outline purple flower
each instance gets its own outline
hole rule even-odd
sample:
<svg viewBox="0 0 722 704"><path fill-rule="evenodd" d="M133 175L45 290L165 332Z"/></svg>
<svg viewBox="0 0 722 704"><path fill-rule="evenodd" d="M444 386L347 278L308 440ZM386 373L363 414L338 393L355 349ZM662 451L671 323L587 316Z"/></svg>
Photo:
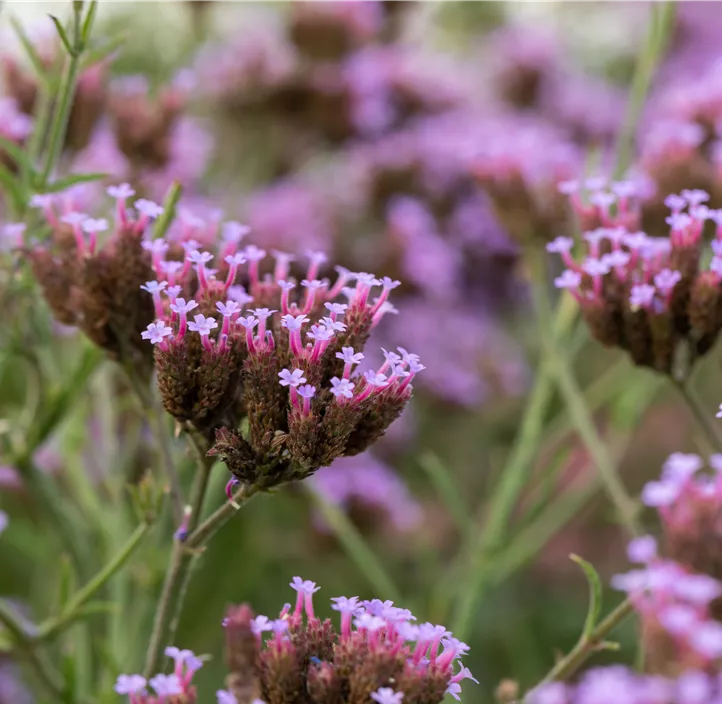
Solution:
<svg viewBox="0 0 722 704"><path fill-rule="evenodd" d="M107 194L111 197L120 200L125 200L135 195L135 190L127 183L120 183L122 184L109 186L106 190Z"/></svg>
<svg viewBox="0 0 722 704"><path fill-rule="evenodd" d="M137 211L148 218L154 219L163 214L164 208L151 200L143 199L137 199L134 204Z"/></svg>
<svg viewBox="0 0 722 704"><path fill-rule="evenodd" d="M328 328L322 325L312 325L311 330L307 333L307 337L314 340L319 341L328 341L334 337L334 330Z"/></svg>
<svg viewBox="0 0 722 704"><path fill-rule="evenodd" d="M361 353L355 353L353 347L342 347L341 352L337 352L335 356L339 359L343 360L347 364L358 364L364 359L364 355Z"/></svg>
<svg viewBox="0 0 722 704"><path fill-rule="evenodd" d="M274 313L278 312L277 310L273 310L266 308L258 308L250 311L261 320L265 320L271 316Z"/></svg>
<svg viewBox="0 0 722 704"><path fill-rule="evenodd" d="M171 327L165 325L164 321L157 321L148 325L146 330L141 333L142 339L149 339L152 344L162 343L164 338L171 335L173 331Z"/></svg>
<svg viewBox="0 0 722 704"><path fill-rule="evenodd" d="M123 674L118 676L114 689L116 693L123 695L138 694L143 693L145 687L147 682L145 678L138 674L133 674L129 675Z"/></svg>
<svg viewBox="0 0 722 704"><path fill-rule="evenodd" d="M371 698L378 704L401 704L404 697L403 692L396 692L392 689L387 687L383 687L370 694Z"/></svg>
<svg viewBox="0 0 722 704"><path fill-rule="evenodd" d="M263 259L267 254L265 250L259 248L252 244L246 247L243 252L248 261L257 262Z"/></svg>
<svg viewBox="0 0 722 704"><path fill-rule="evenodd" d="M567 704L567 687L564 683L558 682L551 682L540 685L528 694L529 704Z"/></svg>
<svg viewBox="0 0 722 704"><path fill-rule="evenodd" d="M339 315L343 315L346 311L348 309L348 305L344 304L328 302L324 306L333 314Z"/></svg>
<svg viewBox="0 0 722 704"><path fill-rule="evenodd" d="M706 191L699 189L684 189L681 193L682 198L691 206L697 206L709 200L710 196Z"/></svg>
<svg viewBox="0 0 722 704"><path fill-rule="evenodd" d="M571 270L567 269L558 277L554 279L554 283L557 288L566 289L576 289L580 286L582 278L580 274Z"/></svg>
<svg viewBox="0 0 722 704"><path fill-rule="evenodd" d="M238 704L236 698L233 694L228 691L224 690L219 690L216 692L217 700L217 704Z"/></svg>
<svg viewBox="0 0 722 704"><path fill-rule="evenodd" d="M289 314L282 316L281 321L282 327L286 327L290 331L295 331L300 330L302 325L308 321L308 316L304 315L295 315L296 316Z"/></svg>
<svg viewBox="0 0 722 704"><path fill-rule="evenodd" d="M251 228L248 226L235 221L230 221L223 224L221 232L221 237L224 242L235 244L239 243L246 235L250 233Z"/></svg>
<svg viewBox="0 0 722 704"><path fill-rule="evenodd" d="M146 285L141 285L140 288L152 294L160 293L162 291L166 288L168 284L166 281L161 282L155 281L149 281L144 284Z"/></svg>
<svg viewBox="0 0 722 704"><path fill-rule="evenodd" d="M175 674L168 675L158 674L149 681L150 686L155 690L156 694L163 697L168 696L179 695L183 693L183 689L179 677Z"/></svg>
<svg viewBox="0 0 722 704"><path fill-rule="evenodd" d="M384 387L388 384L388 382L386 375L382 373L377 373L372 370L368 370L370 371L365 372L363 376L369 386Z"/></svg>
<svg viewBox="0 0 722 704"><path fill-rule="evenodd" d="M280 384L283 386L297 387L307 381L302 370L296 369L291 372L289 369L283 369L278 375L280 378Z"/></svg>
<svg viewBox="0 0 722 704"><path fill-rule="evenodd" d="M674 503L678 497L680 492L680 487L674 483L661 481L654 481L646 484L642 491L641 496L642 503L651 507L659 507L668 506Z"/></svg>
<svg viewBox="0 0 722 704"><path fill-rule="evenodd" d="M84 232L89 233L96 233L104 231L108 229L108 221L105 219L96 219L88 218L83 221L81 226Z"/></svg>
<svg viewBox="0 0 722 704"><path fill-rule="evenodd" d="M342 613L347 613L356 614L359 610L361 608L359 604L359 598L356 596L348 598L344 596L337 597L330 599L333 603L331 608Z"/></svg>
<svg viewBox="0 0 722 704"><path fill-rule="evenodd" d="M193 322L188 323L188 329L199 333L203 337L209 336L212 329L216 328L218 325L217 321L211 317L206 317L201 314L196 314Z"/></svg>
<svg viewBox="0 0 722 704"><path fill-rule="evenodd" d="M239 266L244 263L245 263L246 259L245 255L238 252L231 255L227 255L224 260L227 263L231 266Z"/></svg>
<svg viewBox="0 0 722 704"><path fill-rule="evenodd" d="M546 245L546 250L551 253L559 253L568 252L574 247L574 240L570 237L559 236Z"/></svg>
<svg viewBox="0 0 722 704"><path fill-rule="evenodd" d="M251 620L251 630L254 634L258 635L265 631L271 631L272 629L271 621L264 615L260 615Z"/></svg>
<svg viewBox="0 0 722 704"><path fill-rule="evenodd" d="M295 576L289 586L299 593L306 595L312 594L316 592L320 589L315 583L309 580L303 580L299 577Z"/></svg>
<svg viewBox="0 0 722 704"><path fill-rule="evenodd" d="M653 302L656 291L655 286L648 284L639 284L632 287L630 291L630 295L629 299L630 305L633 309L649 307Z"/></svg>
<svg viewBox="0 0 722 704"><path fill-rule="evenodd" d="M315 396L316 388L315 386L310 385L302 385L297 388L298 395L305 399L311 399Z"/></svg>
<svg viewBox="0 0 722 704"><path fill-rule="evenodd" d="M192 299L186 302L184 298L176 298L175 302L170 304L170 308L174 311L180 315L186 314L191 311L198 307L198 303Z"/></svg>
<svg viewBox="0 0 722 704"><path fill-rule="evenodd" d="M664 204L674 212L679 212L686 207L687 203L686 199L679 195L675 194L669 194L664 200Z"/></svg>
<svg viewBox="0 0 722 704"><path fill-rule="evenodd" d="M588 257L582 265L584 271L591 276L602 276L608 274L610 270L609 264L597 258Z"/></svg>
<svg viewBox="0 0 722 704"><path fill-rule="evenodd" d="M652 536L648 535L635 538L627 545L627 555L630 561L636 563L648 563L657 556L657 540Z"/></svg>
<svg viewBox="0 0 722 704"><path fill-rule="evenodd" d="M654 283L659 290L664 294L671 292L671 291L681 279L682 275L679 271L675 271L668 269L664 269L654 276Z"/></svg>
<svg viewBox="0 0 722 704"><path fill-rule="evenodd" d="M339 397L352 398L353 396L353 390L355 385L347 379L339 379L334 377L330 380L332 387L330 390L333 395L338 399Z"/></svg>
<svg viewBox="0 0 722 704"><path fill-rule="evenodd" d="M9 520L7 515L4 511L0 511L0 534L5 530L8 524Z"/></svg>
<svg viewBox="0 0 722 704"><path fill-rule="evenodd" d="M214 256L209 252L202 252L196 249L187 252L187 258L192 262L198 265L203 265L212 260Z"/></svg>
<svg viewBox="0 0 722 704"><path fill-rule="evenodd" d="M229 301L225 303L219 301L215 304L218 310L224 317L229 317L241 311L241 305L235 301Z"/></svg>

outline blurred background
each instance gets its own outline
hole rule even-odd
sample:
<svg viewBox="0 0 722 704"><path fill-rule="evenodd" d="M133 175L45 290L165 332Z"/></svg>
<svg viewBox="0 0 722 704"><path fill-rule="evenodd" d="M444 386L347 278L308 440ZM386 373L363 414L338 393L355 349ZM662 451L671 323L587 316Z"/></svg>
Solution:
<svg viewBox="0 0 722 704"><path fill-rule="evenodd" d="M338 595L393 598L425 620L446 624L472 646L466 663L482 685L464 687L465 702L489 702L499 681L510 677L529 687L577 640L587 606L587 585L570 552L594 563L604 580L625 569L624 538L561 400L551 395L503 541L477 560L494 494L519 449L514 443L532 389L540 350L533 321L524 252L570 230L558 183L572 177L608 174L630 108L628 95L650 32L652 4L640 2L446 2L282 3L190 2L101 2L91 51L82 68L61 170L108 173L107 183L130 181L143 195L160 201L174 179L185 188L179 217L185 228L229 218L251 225L253 242L271 251L324 250L337 264L403 280L393 300L398 314L386 317L375 333L376 348L402 346L419 354L428 369L419 377L413 404L372 451L322 470L308 483L255 499L214 539L193 578L176 645L213 656L198 678L202 703L209 700L224 678L221 619L227 604L246 601L270 617L292 596L287 582L296 574L321 584L316 610L327 615L328 598ZM126 489L155 461L147 425L116 368L70 328L53 322L6 230L0 245L0 507L10 518L0 540L0 591L35 622L50 615L59 597L53 586L71 563L81 584L123 543L135 524ZM722 185L716 130L722 113L722 6L716 2L680 2L639 121L630 172L650 183L644 222L648 233L660 229L659 204L666 193L703 186L719 201ZM672 389L616 351L604 350L580 329L571 339L574 368L599 428L632 494L655 475L668 453L699 448L691 417ZM112 582L105 598L120 606L77 625L56 644L83 689L111 702L114 676L140 668L173 531L167 516L123 575ZM22 145L28 137L41 90L10 18L19 19L42 64L53 65L59 46L47 14L68 12L60 3L4 2L0 11L0 134ZM37 701L22 670L0 657L0 704ZM698 383L711 414L722 396L715 352L698 367ZM37 476L70 527L66 536L52 528L36 492ZM221 504L227 470L216 467L210 502ZM12 193L5 186L1 219L13 221ZM180 443L175 449L189 478L193 465ZM364 539L372 559L349 539L349 528ZM631 625L619 657L632 660ZM77 193L94 207L96 183Z"/></svg>

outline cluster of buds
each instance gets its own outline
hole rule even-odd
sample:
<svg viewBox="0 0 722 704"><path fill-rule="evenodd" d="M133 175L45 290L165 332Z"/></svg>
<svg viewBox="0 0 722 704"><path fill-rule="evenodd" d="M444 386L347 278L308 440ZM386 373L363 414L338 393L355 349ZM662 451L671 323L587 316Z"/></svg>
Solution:
<svg viewBox="0 0 722 704"><path fill-rule="evenodd" d="M115 222L111 225L106 218L93 218L77 209L78 203L71 197L46 194L34 196L30 204L42 210L51 232L48 242L33 244L28 253L34 275L40 284L45 298L56 319L66 325L79 327L93 342L107 351L113 358L137 364L150 371L152 356L140 338L141 333L153 319L153 303L139 287L154 276L146 238L151 221L163 212L162 207L148 200L137 199L131 209L125 204L135 193L127 184L108 188L108 192L116 201Z"/></svg>
<svg viewBox="0 0 722 704"><path fill-rule="evenodd" d="M628 547L629 560L642 564L640 568L613 577L612 586L628 594L641 618L646 650L646 669L659 674L676 674L690 668L714 670L722 657L722 625L712 618L710 604L722 594L722 584L709 575L692 572L685 566L675 561L658 557L656 541L650 536L634 539Z"/></svg>
<svg viewBox="0 0 722 704"><path fill-rule="evenodd" d="M573 258L574 239L567 237L558 237L547 245L547 251L559 254L567 268L555 281L556 286L568 290L577 300L594 337L604 345L619 347L629 352L635 364L652 368L663 374L685 376L697 358L710 350L722 327L722 212L703 205L710 197L705 191L690 190L666 198L665 203L672 212L667 219L669 232L667 237L654 237L632 229L636 223L635 209L629 200L634 190L633 184L617 183L609 191L600 189L590 195L591 207L581 203L577 192L569 187L577 212L585 212L583 223L597 225L583 234L587 252L582 260ZM713 256L708 265L704 264L703 229L708 219L716 224L716 236L712 243Z"/></svg>
<svg viewBox="0 0 722 704"><path fill-rule="evenodd" d="M712 472L704 472L704 460L696 454L673 453L665 462L660 479L647 484L642 493L642 499L645 504L657 509L661 519L664 533L665 554L695 570L722 580L722 455L713 455L708 459ZM712 605L714 617L722 621L722 602L715 601Z"/></svg>
<svg viewBox="0 0 722 704"><path fill-rule="evenodd" d="M307 272L299 285L291 275L292 255L276 252L273 269L265 273L266 252L251 244L240 250L240 243L248 229L238 223L225 223L217 253L219 269L208 268L215 255L200 249L198 240L186 238L181 245L158 239L147 242L156 278L143 284L156 318L141 335L154 345L159 387L166 410L181 423L189 423L217 441L210 453L220 456L238 480L263 488L306 476L340 456L358 454L375 442L401 413L410 398L414 376L423 369L417 356L404 350L386 352L382 367L359 374L356 366L364 359L363 349L372 329L386 313L394 310L387 297L399 282L339 268L335 283L318 277L326 255L310 251ZM244 416L248 421L248 438L235 430ZM378 296L372 299L373 288L382 287ZM336 302L338 296L346 296L348 303ZM181 259L165 258L176 253L182 255Z"/></svg>
<svg viewBox="0 0 722 704"><path fill-rule="evenodd" d="M722 696L722 683L718 676L711 676L701 671L689 670L672 680L655 675L641 674L623 666L611 666L603 668L596 668L586 672L577 684L569 684L558 682L545 683L529 693L525 701L529 704L623 704L708 704L719 701Z"/></svg>
<svg viewBox="0 0 722 704"><path fill-rule="evenodd" d="M459 700L462 680L468 678L476 682L467 668L456 664L469 647L455 638L442 626L425 623L417 625L410 611L379 600L362 601L355 597L339 597L332 599L332 608L341 614L339 629L328 619L322 621L314 613L313 595L318 589L315 583L295 577L290 586L298 592L294 609L287 603L276 620L253 615L248 606L233 607L224 622L227 636L227 659L231 674L227 682L232 693L240 685L236 698L241 702L255 691L268 704L308 701L318 704L369 704L434 704L442 701L446 693Z"/></svg>
<svg viewBox="0 0 722 704"><path fill-rule="evenodd" d="M140 674L123 674L117 677L115 688L115 692L121 695L127 695L129 704L196 704L197 700L196 688L192 683L194 675L203 666L203 660L189 650L182 650L175 647L167 647L164 654L174 661L174 670L172 674L157 674L148 680ZM218 700L219 704L230 704L229 700L224 701L219 693ZM152 694L148 694L148 685L152 690Z"/></svg>

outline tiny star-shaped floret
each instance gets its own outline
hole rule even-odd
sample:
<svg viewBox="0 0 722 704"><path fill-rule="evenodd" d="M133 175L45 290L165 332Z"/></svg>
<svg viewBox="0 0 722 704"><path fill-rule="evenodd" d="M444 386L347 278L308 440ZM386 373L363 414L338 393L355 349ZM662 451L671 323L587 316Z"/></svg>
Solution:
<svg viewBox="0 0 722 704"><path fill-rule="evenodd" d="M164 338L172 334L172 328L168 326L167 327L163 321L157 321L148 325L146 330L141 333L142 339L148 339L153 344L162 343Z"/></svg>
<svg viewBox="0 0 722 704"><path fill-rule="evenodd" d="M288 369L283 369L278 375L280 379L279 383L283 386L297 387L301 384L303 384L307 381L302 370L298 369L291 371Z"/></svg>

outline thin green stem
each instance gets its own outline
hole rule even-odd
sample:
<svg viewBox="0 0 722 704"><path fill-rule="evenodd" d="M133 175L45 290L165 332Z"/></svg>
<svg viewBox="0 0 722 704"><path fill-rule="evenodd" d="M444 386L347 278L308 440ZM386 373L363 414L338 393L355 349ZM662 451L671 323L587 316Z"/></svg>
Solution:
<svg viewBox="0 0 722 704"><path fill-rule="evenodd" d="M40 625L39 631L35 639L39 641L47 640L55 636L82 615L82 609L88 601L110 581L128 562L134 554L141 546L151 527L149 523L142 523L137 527L125 544L100 572L72 597L64 607L61 614Z"/></svg>
<svg viewBox="0 0 722 704"><path fill-rule="evenodd" d="M693 387L688 381L675 381L675 384L691 412L697 422L713 452L722 452L722 436L713 419L712 412L707 410Z"/></svg>
<svg viewBox="0 0 722 704"><path fill-rule="evenodd" d="M375 590L376 594L383 599L387 598L398 602L401 598L400 593L389 574L374 552L367 544L357 529L346 514L337 506L327 500L309 484L305 482L304 487L308 495L345 549L346 553Z"/></svg>
<svg viewBox="0 0 722 704"><path fill-rule="evenodd" d="M191 491L190 508L190 515L187 527L188 534L193 532L199 523L211 473L214 463L214 459L207 456L200 437L194 431L189 431L189 441L196 454L197 469L193 486Z"/></svg>
<svg viewBox="0 0 722 704"><path fill-rule="evenodd" d="M157 671L164 648L172 641L180 615L193 564L200 554L200 550L215 533L237 511L233 505L227 503L213 514L189 535L185 541L175 540L168 569L158 604L144 669L147 678ZM235 505L241 505L246 502L257 492L254 487L243 487L233 495Z"/></svg>
<svg viewBox="0 0 722 704"><path fill-rule="evenodd" d="M466 575L458 583L458 601L452 625L453 631L463 638L469 627L480 596L485 577L485 566L491 554L503 544L511 517L520 495L528 480L542 435L545 414L552 398L553 387L552 372L549 362L543 358L511 452L499 481L488 503L489 512L484 524L474 533L471 544L462 551L467 561ZM576 305L572 297L563 297L557 310L553 325L554 337L562 337L571 327L576 315Z"/></svg>
<svg viewBox="0 0 722 704"><path fill-rule="evenodd" d="M72 53L70 53L68 69L63 81L60 101L54 117L45 165L43 170L41 183L39 184L41 189L47 184L62 152L73 101L78 81L82 48L80 35L81 17L81 12L77 8L74 13L74 34L75 40Z"/></svg>
<svg viewBox="0 0 722 704"><path fill-rule="evenodd" d="M616 148L614 178L622 177L630 165L636 130L650 85L657 65L665 49L673 24L676 2L653 3L650 9L651 14L645 46L639 56L631 87L627 109Z"/></svg>
<svg viewBox="0 0 722 704"><path fill-rule="evenodd" d="M594 629L587 637L582 637L574 648L554 666L542 682L563 681L569 678L596 652L603 647L605 638L634 612L634 605L630 599L626 599L620 604L604 619Z"/></svg>
<svg viewBox="0 0 722 704"><path fill-rule="evenodd" d="M52 695L59 701L64 701L64 689L61 677L38 649L24 629L22 624L11 608L4 600L0 599L0 622L13 638L14 643L27 660L37 676L37 681Z"/></svg>

